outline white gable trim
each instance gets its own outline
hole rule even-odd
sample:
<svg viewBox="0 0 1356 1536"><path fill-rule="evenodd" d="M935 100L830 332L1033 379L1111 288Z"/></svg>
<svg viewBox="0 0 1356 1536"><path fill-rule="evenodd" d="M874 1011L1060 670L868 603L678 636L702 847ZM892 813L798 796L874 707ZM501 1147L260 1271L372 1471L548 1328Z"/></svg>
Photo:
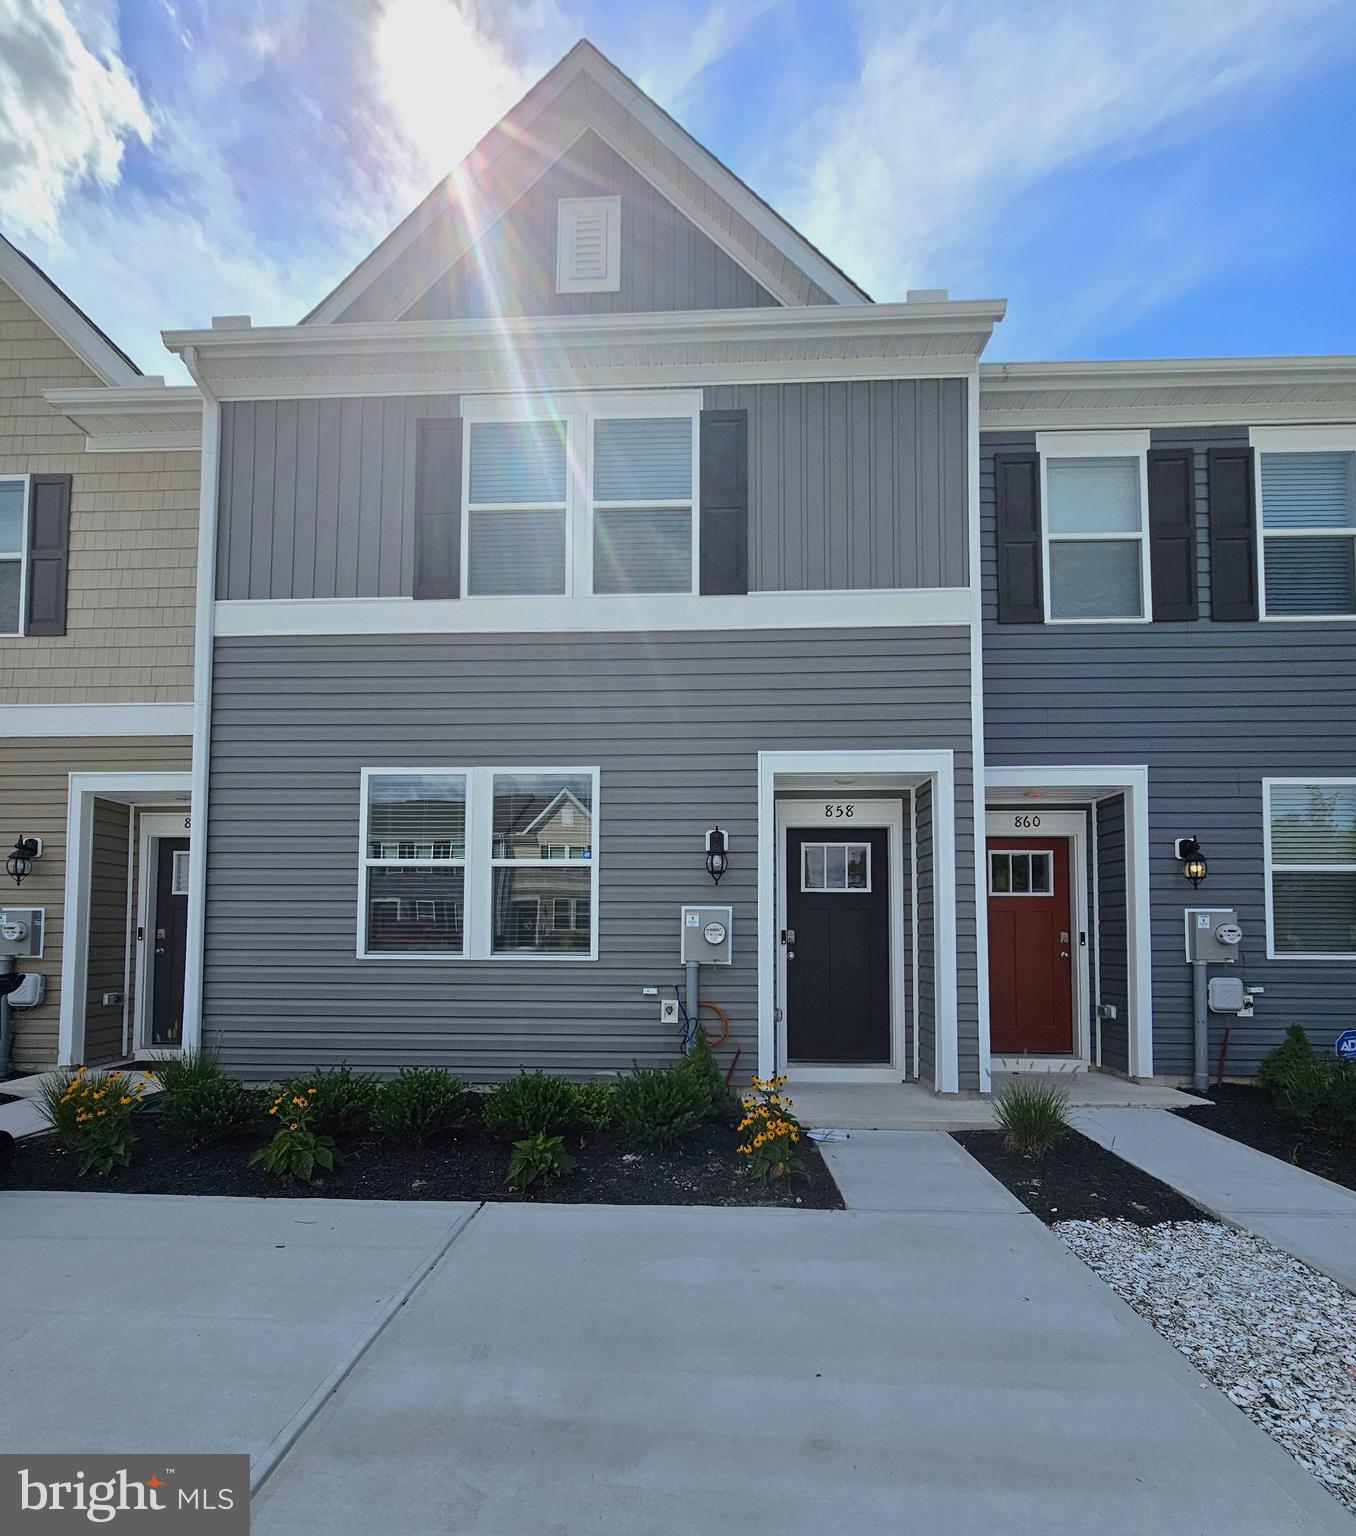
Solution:
<svg viewBox="0 0 1356 1536"><path fill-rule="evenodd" d="M69 347L104 384L123 386L144 384L143 377L54 284L7 241L0 237L0 278L65 345Z"/></svg>

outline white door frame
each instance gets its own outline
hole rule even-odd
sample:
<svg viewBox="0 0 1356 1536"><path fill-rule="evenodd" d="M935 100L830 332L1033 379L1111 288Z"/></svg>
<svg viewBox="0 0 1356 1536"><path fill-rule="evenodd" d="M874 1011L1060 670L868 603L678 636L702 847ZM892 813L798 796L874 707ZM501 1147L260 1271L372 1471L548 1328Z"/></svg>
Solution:
<svg viewBox="0 0 1356 1536"><path fill-rule="evenodd" d="M136 941L136 978L133 1032L133 1054L140 1058L174 1058L181 1056L183 1047L154 1047L150 1044L154 975L150 957L154 951L154 941L151 935L153 897L158 890L158 846L162 839L189 839L191 848L191 817L187 807L180 813L146 812L139 817L138 856L139 881L136 920L138 937Z"/></svg>
<svg viewBox="0 0 1356 1536"><path fill-rule="evenodd" d="M81 1063L84 1054L93 848L94 800L103 798L132 805L161 802L178 794L187 795L191 788L190 772L69 773L58 1033L58 1063L63 1066Z"/></svg>
<svg viewBox="0 0 1356 1536"><path fill-rule="evenodd" d="M823 792L824 798L811 800L780 800L776 802L777 874L777 993L776 1048L777 1070L796 1082L896 1082L906 1075L905 1032L903 908L903 788L898 799L866 798L838 787ZM787 1060L787 945L780 943L780 933L787 925L788 867L783 852L789 827L825 827L846 838L858 827L887 829L889 956L890 1054L888 1064L796 1067ZM833 817L827 810L828 804L849 802L856 810L851 822Z"/></svg>
<svg viewBox="0 0 1356 1536"><path fill-rule="evenodd" d="M988 838L999 837L1042 841L1067 840L1071 846L1069 869L1072 932L1070 944L1074 960L1072 1005L1074 1026L1072 1059L1091 1065L1090 957L1095 938L1089 922L1087 820L1086 811L1044 811L1029 802L1022 806L986 809L986 834L984 858L978 874L986 905L988 898ZM1019 1054L1012 1060L1002 1057L992 1058L995 1070L1010 1070L1027 1058ZM1080 932L1087 940L1082 945L1076 941ZM1045 1055L1032 1060L1047 1061Z"/></svg>
<svg viewBox="0 0 1356 1536"><path fill-rule="evenodd" d="M902 750L761 751L758 755L758 1072L765 1078L777 1071L777 972L776 791L780 788L827 788L832 796L877 795L907 786L907 781L928 781L932 787L934 914L934 1085L938 1092L958 1092L956 844L955 819L954 756L950 749ZM805 783L806 776L820 776L829 782L815 786Z"/></svg>
<svg viewBox="0 0 1356 1536"><path fill-rule="evenodd" d="M989 803L1012 803L1015 796L1034 787L1049 796L1066 795L1066 803L1084 801L1094 804L1118 792L1124 794L1126 859L1128 1050L1129 1076L1139 1078L1153 1077L1152 971L1149 842L1149 770L1147 765L988 766L985 772Z"/></svg>

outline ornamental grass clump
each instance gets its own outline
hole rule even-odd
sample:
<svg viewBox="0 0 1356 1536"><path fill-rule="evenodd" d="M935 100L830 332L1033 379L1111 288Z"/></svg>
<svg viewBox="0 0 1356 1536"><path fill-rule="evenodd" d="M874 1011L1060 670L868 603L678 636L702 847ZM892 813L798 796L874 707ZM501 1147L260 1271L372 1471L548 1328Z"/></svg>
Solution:
<svg viewBox="0 0 1356 1536"><path fill-rule="evenodd" d="M1005 1146L1010 1151L1037 1159L1043 1158L1050 1149L1071 1130L1067 1115L1068 1093L1065 1088L1047 1083L1018 1081L1006 1088L994 1101L994 1114L1005 1133Z"/></svg>
<svg viewBox="0 0 1356 1536"><path fill-rule="evenodd" d="M242 1084L224 1072L214 1050L185 1050L181 1058L164 1060L155 1070L162 1089L156 1104L161 1122L201 1143L219 1140L240 1128L251 1115L251 1101Z"/></svg>
<svg viewBox="0 0 1356 1536"><path fill-rule="evenodd" d="M445 1069L437 1067L405 1067L396 1077L381 1084L376 1094L371 1114L371 1128L384 1137L421 1144L437 1133L450 1129L465 1113L468 1091L465 1084Z"/></svg>
<svg viewBox="0 0 1356 1536"><path fill-rule="evenodd" d="M736 1151L750 1159L750 1170L757 1179L766 1182L796 1174L808 1177L803 1163L794 1150L800 1140L801 1128L792 1111L794 1103L781 1092L787 1080L783 1074L766 1079L752 1077L752 1091L741 1099L743 1114L737 1128L740 1139Z"/></svg>
<svg viewBox="0 0 1356 1536"><path fill-rule="evenodd" d="M268 1111L269 1116L279 1119L278 1130L270 1143L254 1152L249 1159L249 1165L260 1164L265 1171L278 1177L292 1176L308 1183L317 1167L328 1171L333 1168L339 1155L333 1138L316 1130L315 1102L320 1091L313 1085L300 1094L284 1085L275 1096Z"/></svg>
<svg viewBox="0 0 1356 1536"><path fill-rule="evenodd" d="M151 1074L132 1075L118 1070L89 1072L82 1066L48 1076L43 1085L38 1104L62 1143L77 1154L79 1175L91 1172L104 1178L115 1165L128 1167L136 1137L131 1122L148 1089Z"/></svg>

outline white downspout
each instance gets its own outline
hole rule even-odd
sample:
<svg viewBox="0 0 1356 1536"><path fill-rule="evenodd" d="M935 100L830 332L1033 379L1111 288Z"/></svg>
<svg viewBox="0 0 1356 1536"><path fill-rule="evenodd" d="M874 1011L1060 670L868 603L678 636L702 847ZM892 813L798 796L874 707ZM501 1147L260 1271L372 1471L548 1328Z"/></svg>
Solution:
<svg viewBox="0 0 1356 1536"><path fill-rule="evenodd" d="M980 460L980 394L977 358L967 384L967 512L970 604L970 682L971 714L975 924L977 981L978 1087L981 1094L992 1092L988 942L986 816L986 754L984 725Z"/></svg>
<svg viewBox="0 0 1356 1536"><path fill-rule="evenodd" d="M205 910L210 742L220 438L220 403L201 374L197 347L189 346L181 354L187 370L203 396L203 408L195 621L189 877L182 1046L187 1050L201 1047L205 933Z"/></svg>

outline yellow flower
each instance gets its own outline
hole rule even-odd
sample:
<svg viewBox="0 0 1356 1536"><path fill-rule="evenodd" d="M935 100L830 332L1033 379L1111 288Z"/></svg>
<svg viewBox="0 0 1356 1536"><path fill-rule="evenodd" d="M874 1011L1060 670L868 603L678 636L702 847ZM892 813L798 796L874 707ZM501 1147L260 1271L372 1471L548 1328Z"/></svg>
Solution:
<svg viewBox="0 0 1356 1536"><path fill-rule="evenodd" d="M270 1116L276 1115L278 1112L278 1107L276 1104L270 1108L268 1112Z"/></svg>
<svg viewBox="0 0 1356 1536"><path fill-rule="evenodd" d="M133 1101L131 1097L124 1095L121 1096L119 1101L120 1105L125 1106L131 1104Z"/></svg>
<svg viewBox="0 0 1356 1536"><path fill-rule="evenodd" d="M299 1124L296 1122L292 1122L289 1127L290 1131L294 1132L299 1130Z"/></svg>

